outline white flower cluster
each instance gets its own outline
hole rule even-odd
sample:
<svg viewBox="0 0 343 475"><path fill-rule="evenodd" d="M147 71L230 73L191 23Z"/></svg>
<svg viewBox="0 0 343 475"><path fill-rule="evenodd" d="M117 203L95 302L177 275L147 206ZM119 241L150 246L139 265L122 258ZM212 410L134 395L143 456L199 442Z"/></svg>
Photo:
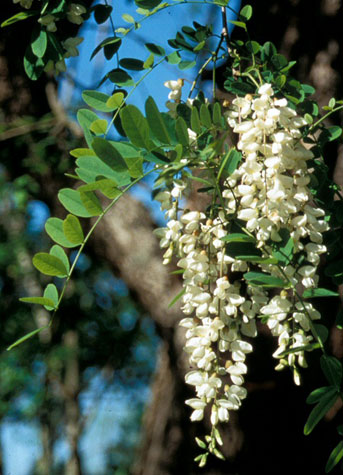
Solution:
<svg viewBox="0 0 343 475"><path fill-rule="evenodd" d="M233 259L225 254L225 243L221 238L227 235L225 214L221 211L217 217L210 219L202 212L185 210L178 219L178 203L186 185L183 180L174 182L170 191L159 192L156 197L169 220L165 228L159 228L155 232L161 240L160 246L167 249L164 255L164 264L169 263L173 253L179 256L178 266L183 269L184 289L182 312L187 316L179 324L187 329L185 350L190 356L190 363L195 369L186 374L186 382L195 387L197 397L186 401L193 409L191 420L202 420L206 406L211 405L211 421L213 425L229 420L229 410L237 410L246 396L246 390L242 386L247 369L245 362L246 354L252 351L252 345L244 340L244 336L253 337L257 334L255 317L268 299L264 292L260 289L248 286L246 298L241 295L239 281L229 282L227 275L232 268L237 271L246 270L246 263Z"/></svg>
<svg viewBox="0 0 343 475"><path fill-rule="evenodd" d="M242 386L247 369L245 362L246 355L252 351L252 345L244 338L257 336L256 317L263 317L274 336L278 337L278 348L273 355L280 359L277 370L291 365L296 385L300 383L299 372L296 365L305 366L304 347L312 341L312 321L321 317L310 303L298 298L305 288L315 288L318 282L317 269L321 254L325 252L322 235L328 228L323 209L314 206L309 186L311 176L306 162L314 156L301 142L301 129L306 123L288 104L286 99L275 99L271 84L264 84L255 97L236 98L227 114L228 124L239 137L237 147L242 153L242 159L236 170L224 181L219 202L207 212L185 210L180 214L179 204L187 184L185 177L175 181L155 196L168 218L167 226L156 230L162 248L167 248L163 262L168 265L174 253L179 259L177 264L183 271L183 284L182 311L186 316L180 323L186 330L185 350L188 354L192 370L185 375L186 382L195 387L196 397L185 401L193 409L191 420L202 420L206 406L210 406L212 425L229 420L229 410L237 410L246 396L246 391ZM242 230L255 238L262 257L270 258L278 243L282 243L285 235L291 240L291 250L276 263L251 262L239 260L227 255L223 238L227 235L232 219L239 220L244 224ZM286 281L287 289L274 289L271 297L263 287L255 286L244 280L242 273L257 268L268 275ZM170 98L176 102L180 100L182 83L169 80L165 85L171 89ZM231 279L232 272L240 272L240 279ZM286 359L282 354L291 350Z"/></svg>
<svg viewBox="0 0 343 475"><path fill-rule="evenodd" d="M294 253L303 255L304 263L298 266L289 264L282 267L274 265L260 265L261 269L274 276L289 280L293 287L315 288L318 283L317 267L322 253L327 252L323 243L322 233L328 230L328 224L324 219L325 211L314 206L309 188L310 178L307 161L314 156L301 142L302 135L300 130L307 122L289 107L286 99L273 99L273 90L270 84L265 84L258 90L258 97L254 98L250 95L234 99L232 108L228 113L228 123L239 136L237 148L242 151L243 158L242 163L227 180L223 195L227 200L227 212L234 214L245 223L246 229L256 237L258 248L268 255L271 249L270 244L281 241L280 231L287 230L294 243ZM261 314L269 316L267 323L273 334L279 337L279 349L274 353L276 357L288 348L294 348L308 344L313 337L308 334L311 321L321 317L310 303L293 302L287 292L281 291L280 295L274 296L268 304L261 309ZM289 365L294 366L296 355L300 366L306 366L303 351L288 355ZM278 368L284 367L287 362L283 359ZM295 381L299 383L298 373L295 368Z"/></svg>

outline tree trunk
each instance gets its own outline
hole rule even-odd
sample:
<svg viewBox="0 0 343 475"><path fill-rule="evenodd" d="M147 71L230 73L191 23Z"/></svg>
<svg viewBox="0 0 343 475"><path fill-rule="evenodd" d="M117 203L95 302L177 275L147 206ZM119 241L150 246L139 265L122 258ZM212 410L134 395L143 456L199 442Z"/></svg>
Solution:
<svg viewBox="0 0 343 475"><path fill-rule="evenodd" d="M78 401L78 397L80 390L80 382L78 356L78 335L76 331L70 329L64 336L64 342L67 352L67 357L65 365L64 391L65 413L65 427L67 439L69 443L70 452L70 456L65 469L65 475L81 475L81 464L78 450L78 446L81 430L80 413Z"/></svg>

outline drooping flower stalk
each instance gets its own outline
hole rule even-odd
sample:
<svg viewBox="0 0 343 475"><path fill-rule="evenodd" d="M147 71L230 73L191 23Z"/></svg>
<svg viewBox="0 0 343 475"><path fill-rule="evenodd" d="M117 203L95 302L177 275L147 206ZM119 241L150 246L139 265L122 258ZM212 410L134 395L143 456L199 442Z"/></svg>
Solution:
<svg viewBox="0 0 343 475"><path fill-rule="evenodd" d="M196 397L185 401L193 410L190 418L195 421L203 419L205 408L209 407L212 427L229 420L229 411L238 409L247 393L243 385L247 371L246 356L254 347L244 338L257 336L256 318L263 317L273 335L278 337L278 347L273 356L280 359L276 369L292 366L295 384L301 383L297 365L306 366L303 348L313 340L312 321L320 318L319 312L301 298L304 289L315 288L318 283L317 266L326 248L322 243L322 233L328 229L323 210L315 206L309 187L311 177L306 163L314 156L301 142L302 134L301 129L307 122L288 106L287 99L273 98L274 93L270 84L264 84L255 96L237 97L226 115L229 127L238 135L237 149L241 151L242 159L235 171L222 182L216 182L217 194L207 210L181 210L179 206L184 190L188 187L186 173L156 195L168 220L166 227L155 231L161 239L161 247L166 249L163 264L168 264L174 254L178 259L177 265L183 270L183 284L182 311L186 316L180 323L186 330L185 350L189 355L191 369L185 376L186 383L195 387ZM227 250L224 238L229 234L232 222L241 223L241 230L253 239L262 256L260 260L234 258ZM285 283L284 288L276 288L271 292L246 280L244 272L258 270ZM180 102L182 82L170 81L164 84L172 90L168 98ZM275 248L286 236L290 243L289 253L276 259L274 252ZM186 164L195 168L202 165L201 160L192 159ZM194 152L196 157L196 142L193 131L189 130ZM173 117L177 110L168 105ZM282 355L290 350L287 358Z"/></svg>

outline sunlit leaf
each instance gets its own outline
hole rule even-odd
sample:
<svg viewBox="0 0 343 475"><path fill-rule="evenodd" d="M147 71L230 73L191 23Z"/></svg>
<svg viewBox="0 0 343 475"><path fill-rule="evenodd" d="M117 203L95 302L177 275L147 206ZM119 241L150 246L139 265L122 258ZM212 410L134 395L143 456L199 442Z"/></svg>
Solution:
<svg viewBox="0 0 343 475"><path fill-rule="evenodd" d="M33 258L32 262L35 267L42 273L46 275L62 277L66 277L68 273L66 268L63 262L57 257L47 253L37 253Z"/></svg>
<svg viewBox="0 0 343 475"><path fill-rule="evenodd" d="M63 231L68 240L74 244L72 245L78 245L82 243L84 239L84 236L82 228L79 219L75 216L69 213L63 222Z"/></svg>
<svg viewBox="0 0 343 475"><path fill-rule="evenodd" d="M87 210L84 206L81 200L80 195L78 191L67 188L60 190L58 194L58 198L62 204L70 213L80 217L90 217L92 216Z"/></svg>
<svg viewBox="0 0 343 475"><path fill-rule="evenodd" d="M45 305L45 308L49 311L50 311L57 307L58 303L58 292L56 287L55 284L49 283L51 284L48 284L44 291L44 297L52 300L54 305L53 306Z"/></svg>
<svg viewBox="0 0 343 475"><path fill-rule="evenodd" d="M45 229L50 238L58 244L64 247L69 248L75 247L75 244L74 244L67 239L64 233L63 226L63 220L59 219L60 218L51 217L46 221L45 225Z"/></svg>
<svg viewBox="0 0 343 475"><path fill-rule="evenodd" d="M67 271L68 274L70 270L70 265L68 257L62 247L58 245L54 245L50 250L50 255L54 256L62 261Z"/></svg>

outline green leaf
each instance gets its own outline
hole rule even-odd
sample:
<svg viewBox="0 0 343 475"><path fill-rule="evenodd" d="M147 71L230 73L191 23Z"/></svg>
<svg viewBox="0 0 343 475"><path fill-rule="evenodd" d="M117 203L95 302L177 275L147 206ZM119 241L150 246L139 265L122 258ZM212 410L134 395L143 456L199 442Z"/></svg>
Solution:
<svg viewBox="0 0 343 475"><path fill-rule="evenodd" d="M62 13L65 9L67 1L68 0L58 0L54 2L53 1L53 6L49 13L53 15L57 15L57 19L59 16L58 14Z"/></svg>
<svg viewBox="0 0 343 475"><path fill-rule="evenodd" d="M231 78L229 78L225 81L224 85L225 89L234 94L236 94L240 96L245 96L246 94L253 93L255 92L256 86L253 85L238 79L239 80L235 80Z"/></svg>
<svg viewBox="0 0 343 475"><path fill-rule="evenodd" d="M88 105L96 110L103 112L110 112L115 109L108 107L107 102L110 97L109 95L93 90L84 90L82 93L82 97L83 99Z"/></svg>
<svg viewBox="0 0 343 475"><path fill-rule="evenodd" d="M45 230L52 240L64 247L69 248L75 247L75 244L74 244L66 238L63 228L63 222L61 219L52 217L47 220L45 224Z"/></svg>
<svg viewBox="0 0 343 475"><path fill-rule="evenodd" d="M163 144L171 144L171 140L167 129L162 116L153 98L149 96L145 103L146 118L148 122L150 129L156 138Z"/></svg>
<svg viewBox="0 0 343 475"><path fill-rule="evenodd" d="M141 8L150 10L151 9L155 8L163 1L161 0L135 0L136 5Z"/></svg>
<svg viewBox="0 0 343 475"><path fill-rule="evenodd" d="M107 130L108 124L107 120L103 119L96 119L90 126L90 130L97 135L103 135L105 134Z"/></svg>
<svg viewBox="0 0 343 475"><path fill-rule="evenodd" d="M168 63L173 65L175 64L179 64L181 60L181 57L178 51L175 51L171 53L166 57L166 59Z"/></svg>
<svg viewBox="0 0 343 475"><path fill-rule="evenodd" d="M160 56L165 56L165 50L161 46L151 43L146 43L145 46L147 50L155 55Z"/></svg>
<svg viewBox="0 0 343 475"><path fill-rule="evenodd" d="M74 149L69 152L70 154L71 155L77 158L83 156L87 156L94 155L95 157L95 153L92 149L86 148L77 148L75 149Z"/></svg>
<svg viewBox="0 0 343 475"><path fill-rule="evenodd" d="M68 257L62 247L58 245L54 245L50 250L50 255L51 255L61 260L64 265L66 269L68 274L69 274L70 269L70 265Z"/></svg>
<svg viewBox="0 0 343 475"><path fill-rule="evenodd" d="M152 54L150 54L148 58L145 61L143 65L144 69L148 69L152 68L152 67L154 64L154 55Z"/></svg>
<svg viewBox="0 0 343 475"><path fill-rule="evenodd" d="M223 158L220 166L220 170L224 170L229 177L235 170L236 170L238 165L242 159L242 154L234 148L231 148L229 151Z"/></svg>
<svg viewBox="0 0 343 475"><path fill-rule="evenodd" d="M316 332L321 343L324 344L327 340L329 333L328 329L323 325L321 324L313 324L314 329Z"/></svg>
<svg viewBox="0 0 343 475"><path fill-rule="evenodd" d="M220 239L227 242L247 242L254 243L255 245L256 242L255 238L246 234L242 233L231 233L226 236L225 236Z"/></svg>
<svg viewBox="0 0 343 475"><path fill-rule="evenodd" d="M60 190L58 194L58 199L66 209L70 213L80 217L87 217L87 218L92 216L86 209L82 203L80 195L78 191L67 188Z"/></svg>
<svg viewBox="0 0 343 475"><path fill-rule="evenodd" d="M48 284L44 291L44 297L52 300L54 305L53 306L45 305L45 308L49 311L53 310L53 309L57 308L58 302L58 292L56 287L54 284L50 283L51 284Z"/></svg>
<svg viewBox="0 0 343 475"><path fill-rule="evenodd" d="M81 179L87 183L92 183L96 181L98 177L102 178L104 177L111 180L115 181L117 186L124 186L130 182L130 177L128 171L119 173L113 169L103 161L99 158L95 156L89 157L80 157L76 162L80 168L76 170L77 174L81 177Z"/></svg>
<svg viewBox="0 0 343 475"><path fill-rule="evenodd" d="M79 191L93 191L97 190L101 191L104 195L105 196L110 199L113 199L123 194L123 192L117 188L117 183L110 179L102 179L92 183L90 183L86 185L79 187Z"/></svg>
<svg viewBox="0 0 343 475"><path fill-rule="evenodd" d="M288 65L288 62L284 55L279 54L275 54L271 59L271 61L274 66L277 70L281 70L286 66Z"/></svg>
<svg viewBox="0 0 343 475"><path fill-rule="evenodd" d="M261 47L259 43L255 41L248 41L247 43L246 41L246 46L249 51L253 54L257 54L260 51Z"/></svg>
<svg viewBox="0 0 343 475"><path fill-rule="evenodd" d="M132 178L137 178L142 176L143 174L143 157L139 156L135 157L124 157L124 159L128 167L129 173Z"/></svg>
<svg viewBox="0 0 343 475"><path fill-rule="evenodd" d="M222 114L221 107L219 102L215 102L213 106L213 123L218 126L222 124Z"/></svg>
<svg viewBox="0 0 343 475"><path fill-rule="evenodd" d="M289 264L293 257L294 246L294 242L291 236L289 231L286 228L280 229L279 234L281 238L281 242L274 242L270 245L273 247L272 256L279 262L285 265Z"/></svg>
<svg viewBox="0 0 343 475"><path fill-rule="evenodd" d="M339 391L342 380L343 369L341 364L339 360L335 357L326 355L321 355L320 362L321 368L325 376L330 384L336 387Z"/></svg>
<svg viewBox="0 0 343 475"><path fill-rule="evenodd" d="M38 12L36 11L28 11L26 12L22 11L24 12L20 12L12 16L1 23L1 27L5 27L15 23L19 21L21 21L25 20L30 17L38 15Z"/></svg>
<svg viewBox="0 0 343 475"><path fill-rule="evenodd" d="M277 51L275 45L271 42L266 42L263 46L261 52L261 58L263 62L267 60L270 60L273 55L277 53Z"/></svg>
<svg viewBox="0 0 343 475"><path fill-rule="evenodd" d="M328 297L335 297L340 295L336 292L322 288L317 288L315 289L306 289L304 292L302 297L305 298Z"/></svg>
<svg viewBox="0 0 343 475"><path fill-rule="evenodd" d="M124 70L120 68L115 68L107 74L107 76L112 83L122 86L133 86L136 84L135 83L132 77Z"/></svg>
<svg viewBox="0 0 343 475"><path fill-rule="evenodd" d="M194 61L180 61L178 64L178 68L181 70L187 70L192 68L196 66L196 61L192 60Z"/></svg>
<svg viewBox="0 0 343 475"><path fill-rule="evenodd" d="M280 278L272 276L267 274L256 272L248 272L243 275L243 277L250 283L248 284L264 287L282 287L280 288L288 287L288 283L284 281Z"/></svg>
<svg viewBox="0 0 343 475"><path fill-rule="evenodd" d="M309 113L305 113L304 116L304 118L307 124L310 125L313 123L313 118Z"/></svg>
<svg viewBox="0 0 343 475"><path fill-rule="evenodd" d="M112 12L113 8L111 7L112 6L99 4L94 7L94 17L97 24L101 24L105 22L110 16Z"/></svg>
<svg viewBox="0 0 343 475"><path fill-rule="evenodd" d="M138 108L132 105L128 105L123 109L121 110L120 115L122 121L122 125L124 129L126 134L132 143L134 145L150 150L149 129L148 123L147 121Z"/></svg>
<svg viewBox="0 0 343 475"><path fill-rule="evenodd" d="M26 49L23 61L25 72L29 78L29 79L33 80L37 80L41 75L44 69L45 65L42 59L34 55L31 49L30 44Z"/></svg>
<svg viewBox="0 0 343 475"><path fill-rule="evenodd" d="M99 158L109 167L114 171L119 174L123 174L127 173L127 166L123 158L117 149L106 139L97 137L92 141L92 147Z"/></svg>
<svg viewBox="0 0 343 475"><path fill-rule="evenodd" d="M202 104L200 108L200 120L203 126L204 125L207 129L211 128L212 124L211 117L210 113L206 104Z"/></svg>
<svg viewBox="0 0 343 475"><path fill-rule="evenodd" d="M117 109L122 105L125 95L124 97L124 93L120 92L116 92L107 100L106 105L112 109L113 110Z"/></svg>
<svg viewBox="0 0 343 475"><path fill-rule="evenodd" d="M226 246L226 254L230 256L240 260L244 260L254 262L264 260L260 250L256 248L256 241L249 241L245 240L243 241L233 241L229 242Z"/></svg>
<svg viewBox="0 0 343 475"><path fill-rule="evenodd" d="M247 30L247 28L245 22L230 20L228 20L228 22L238 27L243 28L246 32Z"/></svg>
<svg viewBox="0 0 343 475"><path fill-rule="evenodd" d="M72 245L79 245L83 242L84 238L84 236L82 228L79 219L75 216L69 213L63 222L63 231L68 240L74 244Z"/></svg>
<svg viewBox="0 0 343 475"><path fill-rule="evenodd" d="M245 5L240 12L240 17L242 17L244 21L249 21L252 16L253 10L251 6L249 5Z"/></svg>
<svg viewBox="0 0 343 475"><path fill-rule="evenodd" d="M336 99L335 98L331 98L329 101L328 105L330 109L333 109L334 108L336 103Z"/></svg>
<svg viewBox="0 0 343 475"><path fill-rule="evenodd" d="M196 45L193 49L194 53L195 52L201 51L204 47L206 43L204 39L203 41L199 42L198 45Z"/></svg>
<svg viewBox="0 0 343 475"><path fill-rule="evenodd" d="M85 138L88 145L90 147L93 140L94 136L91 134L90 129L91 124L95 121L99 119L99 118L94 112L87 109L80 109L77 113L77 119L80 125L84 132Z"/></svg>
<svg viewBox="0 0 343 475"><path fill-rule="evenodd" d="M44 29L40 29L38 28L34 30L31 41L31 47L33 54L39 58L43 57L46 51L48 42L47 39L47 33Z"/></svg>
<svg viewBox="0 0 343 475"><path fill-rule="evenodd" d="M19 299L21 302L37 304L47 306L53 309L55 306L54 302L52 299L44 297L24 297L26 298L21 298Z"/></svg>
<svg viewBox="0 0 343 475"><path fill-rule="evenodd" d="M342 135L342 128L338 126L330 126L332 127L328 127L327 131L329 132L329 142L333 141L341 137Z"/></svg>
<svg viewBox="0 0 343 475"><path fill-rule="evenodd" d="M138 59L132 58L122 58L119 63L121 67L125 68L124 69L136 71L142 71L144 68L144 62Z"/></svg>
<svg viewBox="0 0 343 475"><path fill-rule="evenodd" d="M134 24L135 22L134 18L130 15L125 13L122 16L123 20L128 23Z"/></svg>
<svg viewBox="0 0 343 475"><path fill-rule="evenodd" d="M181 145L188 146L189 144L189 137L187 127L187 125L185 121L182 117L178 117L176 120L175 126L175 130L177 138L181 144Z"/></svg>
<svg viewBox="0 0 343 475"><path fill-rule="evenodd" d="M317 403L325 396L329 394L334 394L337 392L337 388L332 386L324 386L326 387L321 387L316 389L310 393L306 400L307 405L308 404L313 404Z"/></svg>
<svg viewBox="0 0 343 475"><path fill-rule="evenodd" d="M337 445L333 450L330 455L325 468L325 473L329 473L340 461L343 457L343 441L340 441Z"/></svg>
<svg viewBox="0 0 343 475"><path fill-rule="evenodd" d="M339 394L336 390L334 393L329 393L321 398L318 404L314 408L311 412L305 425L304 430L304 434L309 435L318 423L326 414L329 410L334 404L339 396Z"/></svg>
<svg viewBox="0 0 343 475"><path fill-rule="evenodd" d="M198 110L196 107L192 107L191 112L191 128L198 136L201 132L201 126L199 114Z"/></svg>
<svg viewBox="0 0 343 475"><path fill-rule="evenodd" d="M109 37L102 41L94 50L90 58L91 59L103 48L107 46L111 46L111 52L113 56L119 49L121 45L122 41L120 38L116 37Z"/></svg>
<svg viewBox="0 0 343 475"><path fill-rule="evenodd" d="M168 307L169 308L171 308L185 293L186 289L182 289L172 300L169 304Z"/></svg>
<svg viewBox="0 0 343 475"><path fill-rule="evenodd" d="M29 333L15 341L14 343L7 348L7 351L9 351L13 348L17 346L22 343L28 339L41 332L41 331L46 329L49 328L49 324L45 326L41 327Z"/></svg>
<svg viewBox="0 0 343 475"><path fill-rule="evenodd" d="M79 191L82 203L90 214L93 216L99 216L103 211L101 204L98 198L93 191Z"/></svg>
<svg viewBox="0 0 343 475"><path fill-rule="evenodd" d="M42 273L49 276L66 277L68 273L66 268L63 262L57 257L47 253L37 253L33 258L32 262L35 267Z"/></svg>

